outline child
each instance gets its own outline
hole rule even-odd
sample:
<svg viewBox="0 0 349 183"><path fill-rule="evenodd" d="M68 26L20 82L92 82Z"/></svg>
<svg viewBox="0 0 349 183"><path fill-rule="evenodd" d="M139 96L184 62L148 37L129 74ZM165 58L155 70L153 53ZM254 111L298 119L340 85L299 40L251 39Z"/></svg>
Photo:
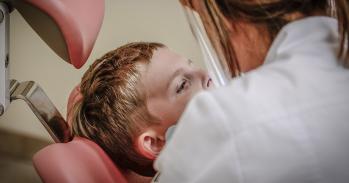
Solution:
<svg viewBox="0 0 349 183"><path fill-rule="evenodd" d="M173 52L160 43L154 43L139 42L125 45L104 55L93 63L83 76L80 87L82 98L74 105L72 130L75 136L81 136L96 142L108 154L118 167L125 171L133 171L144 176L152 176L156 173L153 168L153 162L166 142L165 135L167 129L176 123L191 97L196 93L211 86L211 81L206 72L193 66L191 61Z"/></svg>

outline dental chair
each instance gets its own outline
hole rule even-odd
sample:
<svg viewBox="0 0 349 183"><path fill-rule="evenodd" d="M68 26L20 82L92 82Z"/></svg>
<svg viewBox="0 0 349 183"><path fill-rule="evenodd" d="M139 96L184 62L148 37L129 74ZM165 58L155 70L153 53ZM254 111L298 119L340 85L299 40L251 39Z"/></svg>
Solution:
<svg viewBox="0 0 349 183"><path fill-rule="evenodd" d="M71 136L69 125L56 108L39 85L33 81L28 81L20 82L13 79L9 81L9 64L10 64L8 47L9 27L9 15L13 9L17 9L22 16L49 47L66 62L73 65L77 69L84 65L90 54L101 26L104 14L104 0L0 0L0 112L0 116L5 112L8 105L15 100L20 99L24 100L38 118L53 139L55 143L48 146L42 149L34 155L33 160L34 167L41 178L44 182L53 183L57 182L64 183L77 182L92 183L101 182L122 183L126 181L120 170L118 168L101 148L93 142L83 138L75 137ZM76 99L76 90L73 90L68 103L68 115L69 110Z"/></svg>
<svg viewBox="0 0 349 183"><path fill-rule="evenodd" d="M51 183L101 183L127 183L121 172L108 156L98 145L91 141L80 137L74 137L73 140L67 143L58 143L47 146L35 154L33 158L33 164L43 181ZM67 122L70 127L71 124L71 116L70 116L74 103L81 99L79 89L79 85L74 88L69 97L67 108Z"/></svg>

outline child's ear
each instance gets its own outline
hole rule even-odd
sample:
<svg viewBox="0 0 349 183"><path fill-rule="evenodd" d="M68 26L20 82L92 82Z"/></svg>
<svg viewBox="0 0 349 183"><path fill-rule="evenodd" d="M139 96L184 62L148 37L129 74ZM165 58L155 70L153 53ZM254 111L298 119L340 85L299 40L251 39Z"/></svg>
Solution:
<svg viewBox="0 0 349 183"><path fill-rule="evenodd" d="M165 143L164 137L162 136L152 129L147 129L141 134L140 134L136 140L136 148L138 149L139 153L148 158L154 160L158 155L163 147Z"/></svg>

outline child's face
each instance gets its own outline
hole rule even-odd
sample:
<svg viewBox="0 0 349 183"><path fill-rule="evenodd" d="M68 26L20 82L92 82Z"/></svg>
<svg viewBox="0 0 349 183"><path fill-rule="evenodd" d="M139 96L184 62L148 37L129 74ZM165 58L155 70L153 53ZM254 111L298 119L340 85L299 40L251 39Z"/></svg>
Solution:
<svg viewBox="0 0 349 183"><path fill-rule="evenodd" d="M186 105L193 96L193 95L202 90L208 89L212 84L211 80L205 71L194 66L191 61L173 52L167 48L159 48L154 53L150 63L142 73L141 81L147 94L147 106L150 113L161 121L161 125L157 130L160 134L164 134L166 132L167 128L175 124L184 110Z"/></svg>

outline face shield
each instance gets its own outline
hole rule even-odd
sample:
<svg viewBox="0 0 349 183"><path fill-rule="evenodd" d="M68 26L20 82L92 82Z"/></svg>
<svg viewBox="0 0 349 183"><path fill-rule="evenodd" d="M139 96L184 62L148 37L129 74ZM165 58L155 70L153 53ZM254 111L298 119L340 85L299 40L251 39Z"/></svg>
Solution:
<svg viewBox="0 0 349 183"><path fill-rule="evenodd" d="M203 55L205 66L206 66L210 76L215 84L215 85L219 86L223 86L227 84L230 78L238 76L241 74L238 63L234 56L234 51L230 43L229 34L228 30L225 25L227 25L228 21L222 14L216 4L214 0L180 0L181 5L184 9L186 16L193 34L198 42Z"/></svg>

